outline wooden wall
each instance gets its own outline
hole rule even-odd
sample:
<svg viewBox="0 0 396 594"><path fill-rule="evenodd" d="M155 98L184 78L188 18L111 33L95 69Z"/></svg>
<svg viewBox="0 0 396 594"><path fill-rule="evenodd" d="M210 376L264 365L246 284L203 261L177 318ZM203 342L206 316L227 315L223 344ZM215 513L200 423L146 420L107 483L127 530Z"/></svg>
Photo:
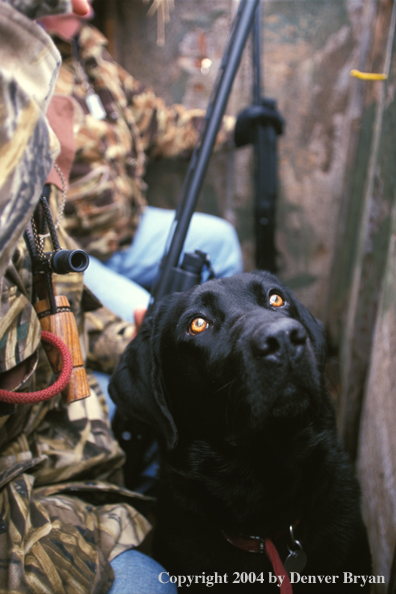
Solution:
<svg viewBox="0 0 396 594"><path fill-rule="evenodd" d="M345 444L352 458L356 460L363 493L363 508L374 556L374 573L387 577L387 587L377 586L377 592L396 592L395 568L394 564L396 537L396 368L395 363L396 349L395 332L396 282L395 271L396 119L395 85L396 81L395 27L396 23L396 6L392 1L367 2L367 36L370 42L365 49L365 70L386 72L390 78L384 83L357 84L356 91L361 108L360 117L356 122L345 190L345 200L341 218L342 227L333 265L333 284L327 313L329 325L338 324L338 330L333 326L334 338L338 343L341 366L341 390L339 412L340 429Z"/></svg>

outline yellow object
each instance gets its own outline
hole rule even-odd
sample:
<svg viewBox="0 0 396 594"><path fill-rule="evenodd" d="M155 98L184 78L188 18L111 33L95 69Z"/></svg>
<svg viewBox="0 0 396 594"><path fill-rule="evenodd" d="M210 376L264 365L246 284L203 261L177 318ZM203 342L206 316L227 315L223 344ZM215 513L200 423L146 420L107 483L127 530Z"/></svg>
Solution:
<svg viewBox="0 0 396 594"><path fill-rule="evenodd" d="M382 73L367 73L361 72L358 70L354 69L350 71L350 75L360 79L363 80L370 80L374 81L381 80L385 80L389 77L386 74Z"/></svg>

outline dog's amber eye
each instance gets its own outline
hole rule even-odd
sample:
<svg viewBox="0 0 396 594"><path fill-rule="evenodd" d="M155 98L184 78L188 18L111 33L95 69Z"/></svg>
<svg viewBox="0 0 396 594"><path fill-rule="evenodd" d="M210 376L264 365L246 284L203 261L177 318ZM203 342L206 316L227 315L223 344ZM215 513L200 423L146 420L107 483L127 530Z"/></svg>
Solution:
<svg viewBox="0 0 396 594"><path fill-rule="evenodd" d="M193 335L199 334L206 330L209 326L208 322L203 318L199 317L194 319L191 323L189 327L189 333Z"/></svg>
<svg viewBox="0 0 396 594"><path fill-rule="evenodd" d="M282 297L278 294L276 293L274 293L270 295L269 299L270 305L272 305L274 307L280 307L284 305L284 301Z"/></svg>

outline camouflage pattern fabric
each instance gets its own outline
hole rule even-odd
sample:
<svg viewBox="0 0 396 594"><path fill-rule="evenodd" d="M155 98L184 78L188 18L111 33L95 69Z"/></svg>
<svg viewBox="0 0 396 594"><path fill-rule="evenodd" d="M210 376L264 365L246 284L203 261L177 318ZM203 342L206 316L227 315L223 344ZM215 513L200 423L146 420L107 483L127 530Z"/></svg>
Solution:
<svg viewBox="0 0 396 594"><path fill-rule="evenodd" d="M59 53L48 35L37 25L29 20L22 14L0 0L1 17L0 22L0 124L1 131L0 210L0 277L2 277L11 257L14 248L38 200L45 180L51 168L52 162L59 150L59 144L56 138L51 132L45 117L45 111L52 93L56 75L61 59ZM21 68L21 64L26 64L26 69ZM19 0L18 5L23 3Z"/></svg>
<svg viewBox="0 0 396 594"><path fill-rule="evenodd" d="M55 37L55 41L61 53L63 60L56 88L56 93L71 96L77 100L81 107L83 118L76 137L77 151L70 178L70 186L65 213L67 230L87 252L105 261L117 250L130 245L140 217L146 205L144 176L147 159L153 157L173 158L177 157L188 158L196 142L204 113L203 109L188 110L181 105L166 106L163 100L157 97L151 89L143 86L115 62L106 50L106 40L101 33L91 26L83 24L79 36L79 59L74 58L72 45ZM234 117L225 116L217 138L216 148L233 147ZM93 91L99 96L106 112L105 119L96 119L89 111L86 100L88 92Z"/></svg>
<svg viewBox="0 0 396 594"><path fill-rule="evenodd" d="M143 498L122 488L121 472L124 456L111 432L104 399L94 378L90 377L91 396L66 406L59 395L49 401L32 405L0 406L0 593L15 594L106 594L114 578L109 561L125 550L138 545L150 529L149 523L133 508ZM50 12L57 12L60 6L70 7L70 3L16 0L6 3L0 0L0 148L2 159L0 178L0 387L13 372L23 369L22 378L12 386L20 392L46 387L54 378L40 346L40 325L32 305L32 272L21 234L39 199L44 181L58 152L58 142L49 129L44 113L52 92L60 57L51 40L40 27L29 21L24 14L37 16L40 5ZM81 275L69 275L55 280L61 293L67 296L77 317L84 351L89 352L89 341L84 329L84 308L92 309L99 306L83 287ZM119 327L120 320L108 314L101 327L111 333L114 349L124 350L132 327L118 334L112 330ZM64 247L72 245L64 233L59 233ZM50 201L57 203L57 193L55 189ZM10 4L18 5L19 13Z"/></svg>
<svg viewBox="0 0 396 594"><path fill-rule="evenodd" d="M19 12L23 14L30 19L38 19L38 18L46 15L62 13L66 13L71 11L71 0L0 0L0 10L3 10L1 3L10 5Z"/></svg>
<svg viewBox="0 0 396 594"><path fill-rule="evenodd" d="M114 315L104 307L95 311L88 312L85 317L86 326L89 343L89 349L87 355L87 365L92 369L104 372L109 374L113 373L120 358L120 345L130 341L133 337L135 330L133 325L120 319L115 320Z"/></svg>
<svg viewBox="0 0 396 594"><path fill-rule="evenodd" d="M1 293L0 310L0 373L10 370L32 355L37 349L40 343L40 337L41 331L39 321L31 304L24 292L19 287L14 284L14 276L10 276L12 268L10 267L7 271L6 275L0 280L0 289Z"/></svg>
<svg viewBox="0 0 396 594"><path fill-rule="evenodd" d="M91 394L89 398L65 405L60 395L44 403L17 406L14 414L0 416L0 569L0 592L68 593L72 594L105 593L111 586L113 574L109 561L122 552L141 543L151 527L145 518L136 511L134 504L145 498L122 488L122 469L124 455L111 432L105 400L94 377L89 375ZM0 328L5 332L1 336L0 369L8 369L37 350L40 333L37 317L31 306L31 278L30 261L24 243L20 241L14 254L12 272L8 271L3 284ZM53 275L57 293L66 295L76 315L84 350L89 351L90 342L84 328L84 303L91 308L99 306L93 296L84 297L82 274ZM91 311L91 326L105 336L109 331L112 347L112 363L116 364L134 329L133 325L126 323L101 307L97 312ZM18 391L44 388L50 383L52 373L44 353L40 348L38 366ZM60 228L57 235L63 248L71 249L76 245ZM50 202L52 207L57 202L58 190L53 188ZM100 361L100 348L96 348L95 360ZM111 372L111 364L106 360L107 369ZM52 247L47 239L46 251Z"/></svg>

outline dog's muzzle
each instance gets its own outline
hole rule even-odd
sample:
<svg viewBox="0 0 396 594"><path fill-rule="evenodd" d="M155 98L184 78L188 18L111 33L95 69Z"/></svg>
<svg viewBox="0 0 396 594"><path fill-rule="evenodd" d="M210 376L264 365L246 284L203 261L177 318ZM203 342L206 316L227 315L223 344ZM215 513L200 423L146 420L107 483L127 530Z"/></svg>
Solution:
<svg viewBox="0 0 396 594"><path fill-rule="evenodd" d="M283 318L260 324L253 332L250 337L250 347L255 358L261 358L269 362L277 363L287 359L293 361L300 359L304 352L307 341L307 333L304 327L296 320L288 318Z"/></svg>

